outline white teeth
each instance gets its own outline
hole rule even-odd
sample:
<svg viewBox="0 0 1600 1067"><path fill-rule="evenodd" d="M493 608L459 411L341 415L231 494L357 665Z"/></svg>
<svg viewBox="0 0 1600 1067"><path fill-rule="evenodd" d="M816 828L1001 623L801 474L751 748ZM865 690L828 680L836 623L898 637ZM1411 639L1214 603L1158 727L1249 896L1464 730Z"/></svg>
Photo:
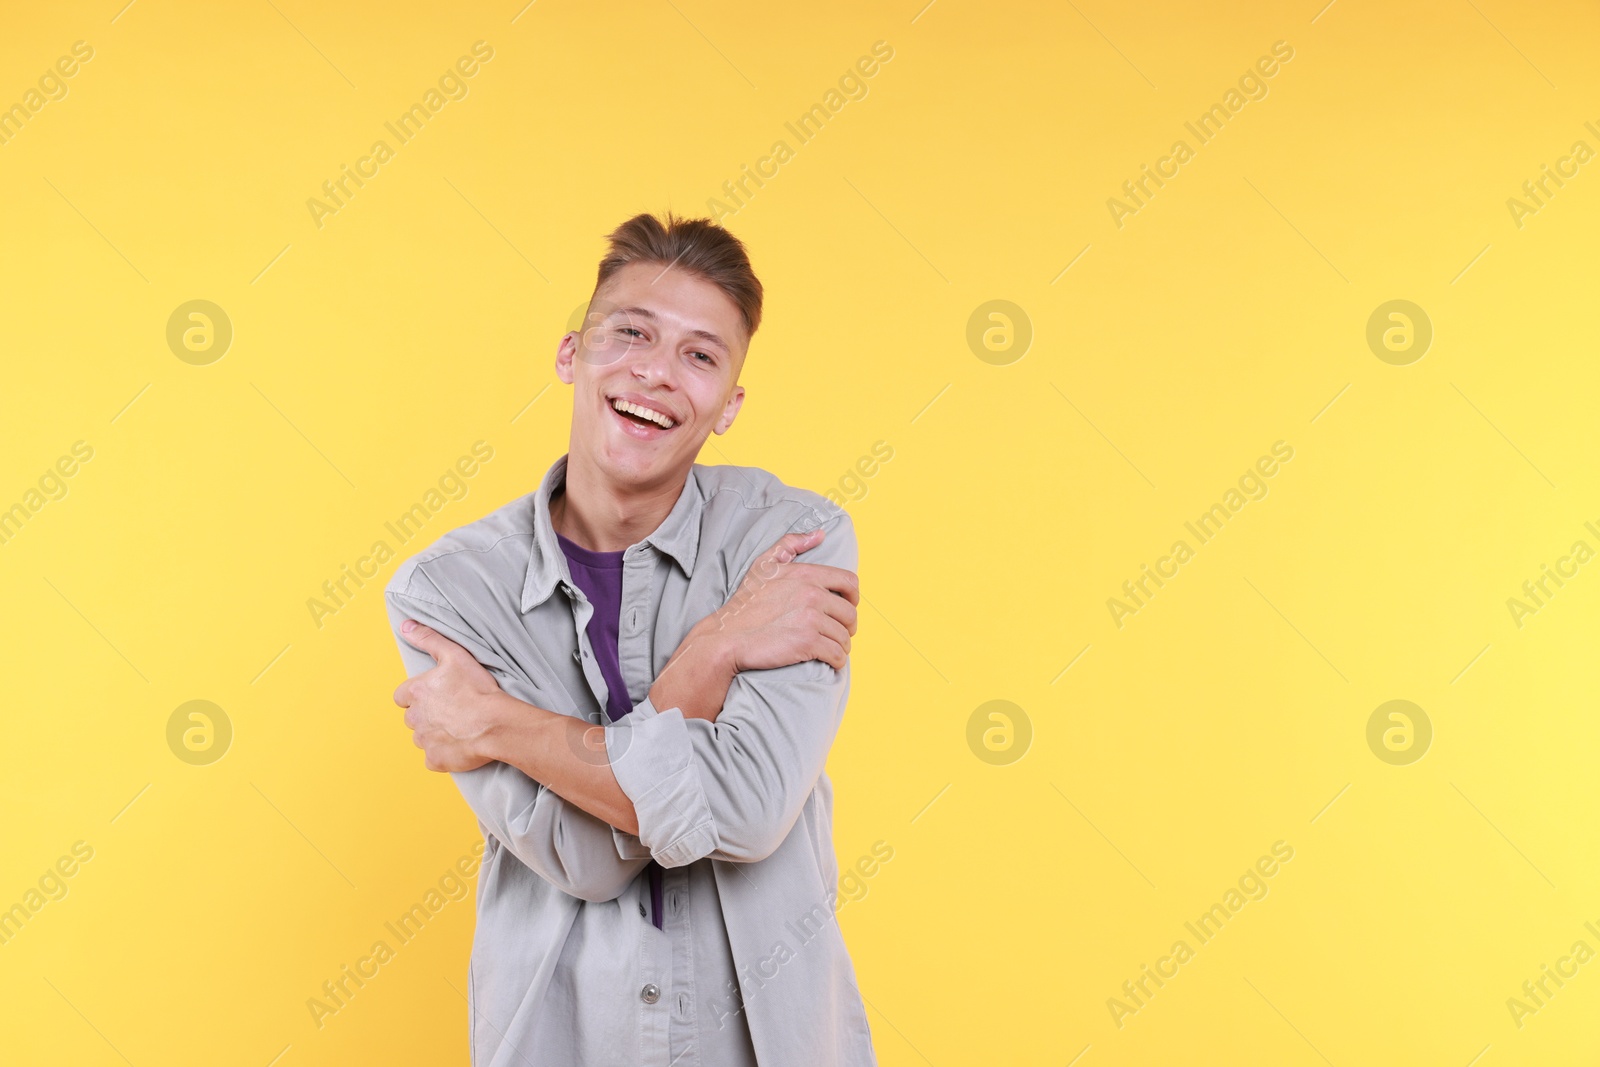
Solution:
<svg viewBox="0 0 1600 1067"><path fill-rule="evenodd" d="M642 406L619 399L615 399L611 402L614 409L619 411L633 414L651 421L664 428L669 429L676 425L676 421L665 415Z"/></svg>

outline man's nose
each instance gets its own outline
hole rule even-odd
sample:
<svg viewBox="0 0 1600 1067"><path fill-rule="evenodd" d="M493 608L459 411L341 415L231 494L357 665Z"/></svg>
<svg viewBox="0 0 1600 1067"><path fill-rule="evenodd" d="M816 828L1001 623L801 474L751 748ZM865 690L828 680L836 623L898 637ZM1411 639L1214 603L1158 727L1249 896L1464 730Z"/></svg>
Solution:
<svg viewBox="0 0 1600 1067"><path fill-rule="evenodd" d="M657 383L669 382L675 372L672 354L675 348L664 339L658 338L653 344L641 346L633 352L631 372L639 380Z"/></svg>

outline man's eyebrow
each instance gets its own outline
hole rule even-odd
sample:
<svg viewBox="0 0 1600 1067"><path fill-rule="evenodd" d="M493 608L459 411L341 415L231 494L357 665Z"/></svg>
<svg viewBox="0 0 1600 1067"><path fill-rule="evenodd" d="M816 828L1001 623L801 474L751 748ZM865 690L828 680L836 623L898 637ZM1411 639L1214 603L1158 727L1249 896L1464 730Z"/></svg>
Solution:
<svg viewBox="0 0 1600 1067"><path fill-rule="evenodd" d="M657 321L658 317L653 311L647 308L635 306L614 308L612 315L620 314L649 320L653 322ZM688 331L689 336L701 339L717 345L730 352L732 347L718 335L709 331L698 329Z"/></svg>

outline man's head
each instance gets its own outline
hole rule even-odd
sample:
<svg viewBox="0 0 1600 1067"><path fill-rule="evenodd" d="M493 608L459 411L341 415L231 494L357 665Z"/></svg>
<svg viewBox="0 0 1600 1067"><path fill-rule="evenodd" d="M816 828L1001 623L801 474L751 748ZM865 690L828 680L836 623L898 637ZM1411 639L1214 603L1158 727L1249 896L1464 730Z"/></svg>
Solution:
<svg viewBox="0 0 1600 1067"><path fill-rule="evenodd" d="M668 213L664 222L649 214L636 215L611 233L582 329L567 333L559 343L556 365L559 378L574 387L571 459L589 464L621 486L647 488L683 480L709 434L727 432L741 407L744 391L737 383L751 338L760 323L763 291L740 240L707 219L679 219ZM656 418L618 410L621 404L650 410Z"/></svg>

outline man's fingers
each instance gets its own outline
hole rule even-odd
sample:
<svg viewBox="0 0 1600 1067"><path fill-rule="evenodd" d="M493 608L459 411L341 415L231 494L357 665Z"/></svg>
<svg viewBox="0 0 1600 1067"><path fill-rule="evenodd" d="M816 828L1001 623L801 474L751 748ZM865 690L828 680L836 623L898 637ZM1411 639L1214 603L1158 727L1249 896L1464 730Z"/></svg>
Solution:
<svg viewBox="0 0 1600 1067"><path fill-rule="evenodd" d="M829 621L836 621L850 636L857 632L858 610L855 605L838 596L833 596L826 599L820 606L829 618Z"/></svg>
<svg viewBox="0 0 1600 1067"><path fill-rule="evenodd" d="M831 590L824 592L823 587L812 585L807 591L808 597L804 602L815 607L844 624L854 633L856 627L858 595L850 596L835 593ZM825 568L831 571L835 568Z"/></svg>
<svg viewBox="0 0 1600 1067"><path fill-rule="evenodd" d="M850 630L845 629L845 625L835 619L822 619L821 625L818 625L818 633L835 645L840 649L840 653L850 653Z"/></svg>
<svg viewBox="0 0 1600 1067"><path fill-rule="evenodd" d="M819 527L813 530L805 532L792 532L784 535L759 557L752 569L765 564L759 572L764 576L770 576L772 564L789 563L799 554L821 543L823 536L823 529Z"/></svg>
<svg viewBox="0 0 1600 1067"><path fill-rule="evenodd" d="M792 563L786 574L810 583L835 593L852 604L859 604L859 579L855 572L846 569L824 564L800 563Z"/></svg>
<svg viewBox="0 0 1600 1067"><path fill-rule="evenodd" d="M817 654L811 658L820 660L839 670L843 670L846 664L847 656L847 649L832 637L819 634L817 640Z"/></svg>
<svg viewBox="0 0 1600 1067"><path fill-rule="evenodd" d="M465 654L466 650L432 628L412 620L406 620L401 627L402 636L413 646L428 653L439 663L444 662L446 658L458 652Z"/></svg>

